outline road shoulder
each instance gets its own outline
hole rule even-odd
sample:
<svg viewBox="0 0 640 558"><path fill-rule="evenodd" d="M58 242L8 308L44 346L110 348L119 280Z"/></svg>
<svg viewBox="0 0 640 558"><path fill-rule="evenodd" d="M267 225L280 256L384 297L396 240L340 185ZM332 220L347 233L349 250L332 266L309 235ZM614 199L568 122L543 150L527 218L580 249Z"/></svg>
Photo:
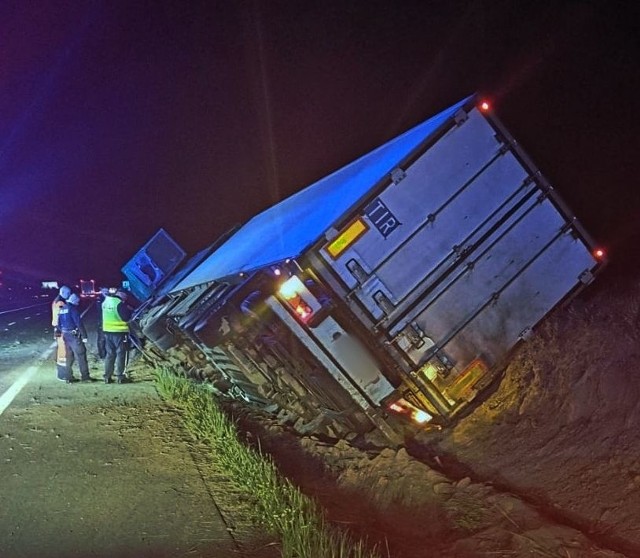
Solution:
<svg viewBox="0 0 640 558"><path fill-rule="evenodd" d="M0 508L0 554L4 558L70 556L96 557L257 556L256 551L269 543L250 523L241 502L236 502L225 489L225 481L204 448L192 442L182 427L179 414L158 397L150 372L141 367L131 373L135 381L130 384L76 383L68 385L55 379L54 364L49 360L41 362L37 373L0 417L0 452L3 504Z"/></svg>

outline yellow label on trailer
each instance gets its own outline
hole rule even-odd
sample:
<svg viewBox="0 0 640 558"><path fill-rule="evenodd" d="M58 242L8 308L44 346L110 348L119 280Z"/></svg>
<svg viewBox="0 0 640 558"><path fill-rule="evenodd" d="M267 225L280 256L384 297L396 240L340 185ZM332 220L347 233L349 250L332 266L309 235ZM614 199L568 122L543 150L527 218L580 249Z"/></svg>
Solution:
<svg viewBox="0 0 640 558"><path fill-rule="evenodd" d="M446 395L456 401L462 399L470 401L475 397L476 393L474 389L475 384L485 376L488 370L487 366L479 357L470 363L467 367L456 379L452 385L445 390Z"/></svg>
<svg viewBox="0 0 640 558"><path fill-rule="evenodd" d="M369 228L361 218L358 218L341 231L325 248L327 252L333 259L337 259L343 252L363 235Z"/></svg>

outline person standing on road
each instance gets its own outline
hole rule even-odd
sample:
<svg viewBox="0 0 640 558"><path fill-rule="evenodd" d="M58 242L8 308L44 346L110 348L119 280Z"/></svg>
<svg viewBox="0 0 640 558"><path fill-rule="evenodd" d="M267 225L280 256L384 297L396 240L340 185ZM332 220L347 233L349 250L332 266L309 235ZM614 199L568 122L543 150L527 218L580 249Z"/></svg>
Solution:
<svg viewBox="0 0 640 558"><path fill-rule="evenodd" d="M58 295L55 298L52 303L52 325L54 329L54 335L56 338L59 337L58 324L58 317L60 309L64 306L66 302L72 293L71 288L65 285L65 286L60 287Z"/></svg>
<svg viewBox="0 0 640 558"><path fill-rule="evenodd" d="M60 309L65 305L67 300L72 293L71 288L65 285L59 288L59 292L53 301L51 306L52 318L52 323L54 334L54 338L56 342L56 348L54 358L56 362L57 378L62 381L66 380L67 373L66 366L66 353L65 346L61 331L58 326L58 318Z"/></svg>
<svg viewBox="0 0 640 558"><path fill-rule="evenodd" d="M125 374L125 364L128 348L128 342L129 326L127 322L131 319L132 309L126 302L127 294L123 291L110 289L104 293L104 300L101 306L102 319L101 319L106 351L104 373L104 383L110 384L114 370L117 383L125 383L129 381Z"/></svg>
<svg viewBox="0 0 640 558"><path fill-rule="evenodd" d="M58 316L58 326L61 332L65 347L67 357L65 382L70 383L73 381L73 363L77 360L82 382L89 382L93 380L90 376L88 367L86 346L87 340L87 333L83 323L79 309L80 300L77 294L71 294L68 299L65 305L60 308Z"/></svg>

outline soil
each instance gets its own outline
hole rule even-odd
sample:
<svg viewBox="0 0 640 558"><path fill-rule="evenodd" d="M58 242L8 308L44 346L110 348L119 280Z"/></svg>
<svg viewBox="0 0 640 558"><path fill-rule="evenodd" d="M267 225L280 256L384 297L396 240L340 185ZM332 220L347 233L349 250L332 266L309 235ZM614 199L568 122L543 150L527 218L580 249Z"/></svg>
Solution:
<svg viewBox="0 0 640 558"><path fill-rule="evenodd" d="M383 449L374 440L334 443L295 435L286 416L277 421L234 405L231 412L240 417L250 443L260 438L260 447L269 451L285 473L322 501L330 516L377 544L385 556L546 556L569 557L640 556L640 370L640 283L635 279L606 272L596 283L556 311L537 328L533 337L517 349L499 384L468 415L449 428L419 432L399 450Z"/></svg>

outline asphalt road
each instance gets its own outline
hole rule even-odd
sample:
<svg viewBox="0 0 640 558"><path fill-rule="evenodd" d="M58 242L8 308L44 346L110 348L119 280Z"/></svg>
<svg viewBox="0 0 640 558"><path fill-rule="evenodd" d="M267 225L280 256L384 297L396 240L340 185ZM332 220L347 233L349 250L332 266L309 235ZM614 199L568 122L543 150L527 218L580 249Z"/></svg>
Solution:
<svg viewBox="0 0 640 558"><path fill-rule="evenodd" d="M51 312L50 311L50 301L38 302L34 300L29 300L22 303L18 303L14 304L9 308L0 309L0 334L3 344L14 341L18 338L22 338L26 336L33 338L37 337L44 330L51 328L50 323Z"/></svg>
<svg viewBox="0 0 640 558"><path fill-rule="evenodd" d="M179 413L159 398L150 372L140 363L131 367L132 384L75 383L68 385L56 379L48 306L42 305L1 316L0 386L0 557L5 558L80 558L93 557L128 558L273 556L274 546L245 519L246 512L231 496L223 476L216 470L206 449L195 444L182 428ZM101 364L91 352L89 360L92 376L101 378Z"/></svg>

